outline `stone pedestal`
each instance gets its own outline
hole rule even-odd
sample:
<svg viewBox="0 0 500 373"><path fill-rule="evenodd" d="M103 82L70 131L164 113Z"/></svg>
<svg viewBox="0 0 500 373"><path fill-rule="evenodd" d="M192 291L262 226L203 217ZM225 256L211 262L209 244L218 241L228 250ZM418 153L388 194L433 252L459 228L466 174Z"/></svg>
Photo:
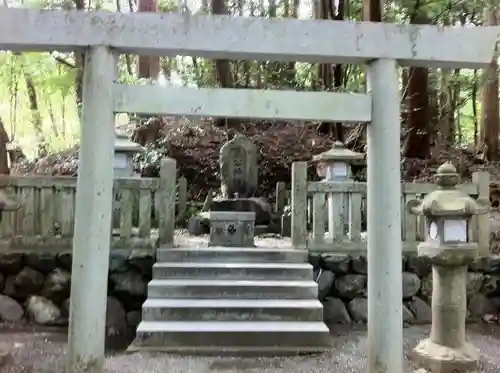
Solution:
<svg viewBox="0 0 500 373"><path fill-rule="evenodd" d="M241 247L254 247L254 241L255 217L255 212L241 212L237 211L231 212L212 212L202 213L202 216L210 218L210 236L208 246Z"/></svg>
<svg viewBox="0 0 500 373"><path fill-rule="evenodd" d="M477 256L477 246L471 243L438 248L424 243L419 245L418 251L420 256L426 256L431 258L433 266L432 324L430 337L420 342L414 350L413 358L418 367L433 373L450 373L473 372L478 369L478 354L474 346L466 342L466 335L465 331L467 307L466 293L467 265Z"/></svg>

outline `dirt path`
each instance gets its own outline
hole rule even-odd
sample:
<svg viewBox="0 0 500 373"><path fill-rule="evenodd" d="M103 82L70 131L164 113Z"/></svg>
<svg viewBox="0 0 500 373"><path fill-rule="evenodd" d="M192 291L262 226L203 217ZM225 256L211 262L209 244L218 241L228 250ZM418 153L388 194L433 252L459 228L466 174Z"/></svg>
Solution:
<svg viewBox="0 0 500 373"><path fill-rule="evenodd" d="M341 373L365 373L365 330L349 331L344 329L332 331L332 350L322 355L287 358L227 358L179 357L160 354L126 354L119 352L109 352L106 362L106 373L211 373L330 373L334 371ZM0 333L0 348L8 348L12 355L8 364L0 370L3 373L62 373L64 368L66 345L66 333L49 330L7 330ZM497 373L500 366L500 326L474 325L469 327L468 332L471 340L480 349L482 356L482 373ZM412 327L405 330L405 349L407 353L428 331L428 327Z"/></svg>

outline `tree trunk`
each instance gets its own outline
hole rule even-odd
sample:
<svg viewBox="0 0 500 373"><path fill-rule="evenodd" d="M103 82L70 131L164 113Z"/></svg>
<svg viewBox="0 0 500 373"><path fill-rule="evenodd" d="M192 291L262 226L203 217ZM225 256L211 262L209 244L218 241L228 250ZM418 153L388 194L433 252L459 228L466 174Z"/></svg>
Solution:
<svg viewBox="0 0 500 373"><path fill-rule="evenodd" d="M488 68L485 69L485 76L486 80L482 94L482 109L480 133L480 150L486 159L491 160L498 159L499 142L498 138L499 134L499 104L498 95L499 85L497 69L498 68L496 60L496 54ZM485 11L485 25L492 26L497 26L496 8L491 3Z"/></svg>
<svg viewBox="0 0 500 373"><path fill-rule="evenodd" d="M5 129L2 119L0 117L0 174L6 175L10 174L10 172L8 160L8 156L7 145L9 142L9 137Z"/></svg>
<svg viewBox="0 0 500 373"><path fill-rule="evenodd" d="M143 78L157 80L160 72L160 58L157 56L139 56L138 61L138 78ZM157 4L156 0L138 0L138 12L157 12Z"/></svg>
<svg viewBox="0 0 500 373"><path fill-rule="evenodd" d="M343 67L339 63L332 68L332 64L320 64L318 67L318 76L323 90L333 91L337 91L341 89L343 85ZM339 0L337 9L333 0L321 0L316 4L319 8L316 13L316 17L320 19L340 21L344 19L345 11L345 0ZM328 122L322 122L318 127L318 132L324 134L329 134L334 136L337 141L344 142L344 135L342 123Z"/></svg>
<svg viewBox="0 0 500 373"><path fill-rule="evenodd" d="M403 156L410 158L419 158L424 159L430 157L430 132L429 123L430 117L429 113L428 68L415 68L411 67L409 71L408 96L408 109L407 128L406 135L403 147ZM427 16L423 14L421 9L415 9L416 14L413 18L411 23L416 24L428 24Z"/></svg>
<svg viewBox="0 0 500 373"><path fill-rule="evenodd" d="M233 77L231 71L231 64L229 60L225 59L219 59L214 61L215 66L216 80L222 88L233 88L234 84ZM220 15L229 14L229 10L228 10L224 0L212 0L211 5L211 10L212 14L216 15ZM223 126L225 125L229 128L240 129L241 121L233 118L221 118L215 123L219 126Z"/></svg>

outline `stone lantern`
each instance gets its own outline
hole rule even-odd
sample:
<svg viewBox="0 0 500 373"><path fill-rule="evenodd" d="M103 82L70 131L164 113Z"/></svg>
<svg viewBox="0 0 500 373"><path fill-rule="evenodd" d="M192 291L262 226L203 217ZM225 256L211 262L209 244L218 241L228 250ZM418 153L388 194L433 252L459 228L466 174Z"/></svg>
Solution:
<svg viewBox="0 0 500 373"><path fill-rule="evenodd" d="M352 179L352 165L364 163L365 154L355 152L345 148L344 144L340 141L336 141L331 149L313 157L313 162L317 162L317 174L324 179L323 181L328 182L332 181L343 182L348 181ZM328 197L328 231L331 238L333 238L335 213L337 213L337 218L344 219L344 227L348 219L347 213L349 203L347 194L343 203L342 211L335 211L334 194L329 192Z"/></svg>
<svg viewBox="0 0 500 373"><path fill-rule="evenodd" d="M413 358L418 367L436 373L460 372L477 370L478 356L476 349L465 340L465 330L467 306L466 299L467 266L478 256L478 244L471 241L469 226L474 215L485 214L489 212L489 201L480 199L476 201L455 187L459 181L459 177L453 164L447 163L439 167L435 176L438 189L430 193L422 200L413 200L408 202L407 207L412 214L425 216L427 221L426 240L418 245L418 255L428 257L431 261L433 269L432 322L430 338L421 341L415 349Z"/></svg>
<svg viewBox="0 0 500 373"><path fill-rule="evenodd" d="M115 140L114 161L113 165L114 177L130 177L137 176L133 169L133 156L143 150L142 146L130 140L128 136L123 133L116 133Z"/></svg>

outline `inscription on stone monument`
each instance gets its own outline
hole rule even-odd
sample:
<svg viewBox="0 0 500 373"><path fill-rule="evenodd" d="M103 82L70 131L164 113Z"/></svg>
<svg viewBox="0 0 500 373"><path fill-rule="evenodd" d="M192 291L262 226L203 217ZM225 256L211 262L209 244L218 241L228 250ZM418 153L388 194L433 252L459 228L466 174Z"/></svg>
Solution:
<svg viewBox="0 0 500 373"><path fill-rule="evenodd" d="M221 190L224 198L246 198L254 196L258 186L258 175L257 148L252 142L242 135L238 134L221 148L220 155Z"/></svg>

